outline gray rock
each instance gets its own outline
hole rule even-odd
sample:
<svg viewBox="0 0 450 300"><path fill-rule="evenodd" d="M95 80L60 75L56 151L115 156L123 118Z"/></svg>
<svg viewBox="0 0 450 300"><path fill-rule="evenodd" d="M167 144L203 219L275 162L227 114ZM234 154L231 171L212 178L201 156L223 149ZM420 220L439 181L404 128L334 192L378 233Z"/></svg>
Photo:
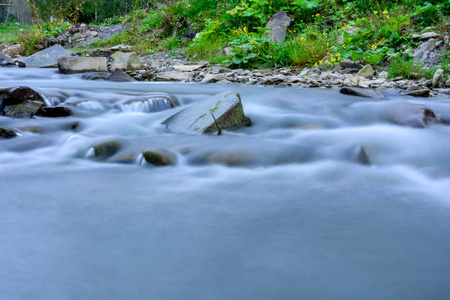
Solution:
<svg viewBox="0 0 450 300"><path fill-rule="evenodd" d="M28 57L19 60L19 67L36 68L56 68L58 64L58 59L65 56L70 54L71 52L65 49L59 45L55 45L42 51L36 53Z"/></svg>
<svg viewBox="0 0 450 300"><path fill-rule="evenodd" d="M118 82L136 82L136 80L120 69L115 69L109 77L108 79L109 81Z"/></svg>
<svg viewBox="0 0 450 300"><path fill-rule="evenodd" d="M226 76L223 74L207 74L201 82L202 83L211 83L221 81L226 79Z"/></svg>
<svg viewBox="0 0 450 300"><path fill-rule="evenodd" d="M356 74L359 76L366 78L368 78L374 75L375 73L375 72L371 65L366 65Z"/></svg>
<svg viewBox="0 0 450 300"><path fill-rule="evenodd" d="M425 61L430 53L434 48L436 40L434 39L429 39L429 40L422 43L419 47L415 49L414 54L414 60L417 61L421 62Z"/></svg>
<svg viewBox="0 0 450 300"><path fill-rule="evenodd" d="M212 116L213 113L221 129L231 129L251 125L251 120L244 113L240 96L237 92L231 91L227 91L214 96L209 99L193 105L183 110L172 116L163 122L171 132L178 133L196 134L209 133L219 131Z"/></svg>
<svg viewBox="0 0 450 300"><path fill-rule="evenodd" d="M416 34L412 35L412 39L419 39L423 41L430 40L428 39L435 38L442 38L442 36L434 32L427 32L420 35Z"/></svg>
<svg viewBox="0 0 450 300"><path fill-rule="evenodd" d="M189 81L190 79L189 75L187 73L179 71L164 71L166 72L157 73L155 79L157 81Z"/></svg>
<svg viewBox="0 0 450 300"><path fill-rule="evenodd" d="M448 79L445 83L446 88L447 87L450 87L450 79Z"/></svg>
<svg viewBox="0 0 450 300"><path fill-rule="evenodd" d="M280 11L276 13L266 25L266 27L272 28L271 29L268 33L268 38L273 41L273 42L278 44L281 45L284 40L286 36L286 32L287 28L290 24L291 18L287 16L286 12L282 11Z"/></svg>
<svg viewBox="0 0 450 300"><path fill-rule="evenodd" d="M90 72L92 73L87 73L83 74L81 78L85 80L108 80L111 74L112 73L106 72Z"/></svg>
<svg viewBox="0 0 450 300"><path fill-rule="evenodd" d="M363 67L359 61L353 61L349 59L344 59L340 64L342 69L354 69L361 70Z"/></svg>
<svg viewBox="0 0 450 300"><path fill-rule="evenodd" d="M17 134L14 130L4 127L0 125L0 139L9 139L17 136Z"/></svg>
<svg viewBox="0 0 450 300"><path fill-rule="evenodd" d="M369 89L365 89L352 87L343 87L345 88L341 88L340 93L348 95L364 97L371 98L384 98L384 96L381 92Z"/></svg>
<svg viewBox="0 0 450 300"><path fill-rule="evenodd" d="M58 59L58 64L59 72L66 74L82 73L93 72L108 72L107 65L107 61L105 57L81 57L65 56Z"/></svg>
<svg viewBox="0 0 450 300"><path fill-rule="evenodd" d="M432 88L437 88L441 82L443 77L444 71L441 69L437 69L433 77L432 84Z"/></svg>
<svg viewBox="0 0 450 300"><path fill-rule="evenodd" d="M142 155L145 161L150 164L156 166L167 166L174 165L177 163L177 159L176 155L166 150L150 150L143 152Z"/></svg>
<svg viewBox="0 0 450 300"><path fill-rule="evenodd" d="M135 53L126 53L116 52L112 57L114 60L111 66L111 70L113 70L117 69L131 71L138 70L142 69L142 63Z"/></svg>
<svg viewBox="0 0 450 300"><path fill-rule="evenodd" d="M14 62L12 58L8 55L6 54L0 53L0 66L3 65L10 65L14 64Z"/></svg>
<svg viewBox="0 0 450 300"><path fill-rule="evenodd" d="M413 96L418 97L429 97L430 95L430 90L427 88L419 86L420 85L413 84L407 88L404 94L405 95Z"/></svg>
<svg viewBox="0 0 450 300"><path fill-rule="evenodd" d="M422 128L427 127L433 125L441 125L445 124L440 118L436 116L434 112L429 108L423 105L414 104L410 103L402 103L393 107L389 108L386 115L388 120L397 124L406 126L418 128Z"/></svg>
<svg viewBox="0 0 450 300"><path fill-rule="evenodd" d="M203 62L195 64L179 65L174 65L173 68L178 71L187 72L191 72L196 71L204 67L209 63L206 62Z"/></svg>

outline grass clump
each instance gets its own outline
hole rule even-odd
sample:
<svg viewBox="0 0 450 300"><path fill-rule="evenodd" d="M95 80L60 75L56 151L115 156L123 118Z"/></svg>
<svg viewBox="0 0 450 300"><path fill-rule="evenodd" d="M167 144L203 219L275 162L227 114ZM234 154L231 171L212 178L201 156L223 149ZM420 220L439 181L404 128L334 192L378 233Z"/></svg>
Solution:
<svg viewBox="0 0 450 300"><path fill-rule="evenodd" d="M33 28L21 31L18 34L18 40L22 46L21 49L21 55L24 56L28 56L33 54L38 51L37 50L34 46L43 42L45 38L45 34L43 30L35 27Z"/></svg>
<svg viewBox="0 0 450 300"><path fill-rule="evenodd" d="M428 68L421 65L417 62L410 58L404 59L406 58L398 57L391 62L388 72L388 77L393 78L400 77L409 79L428 78L432 78L437 68Z"/></svg>

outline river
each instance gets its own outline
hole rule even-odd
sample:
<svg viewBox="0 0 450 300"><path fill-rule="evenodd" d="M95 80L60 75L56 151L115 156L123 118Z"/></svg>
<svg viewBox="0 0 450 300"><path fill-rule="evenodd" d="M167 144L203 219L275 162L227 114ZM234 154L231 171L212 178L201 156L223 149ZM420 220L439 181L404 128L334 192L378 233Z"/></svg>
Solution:
<svg viewBox="0 0 450 300"><path fill-rule="evenodd" d="M0 69L0 87L24 85L43 90L63 90L71 96L64 103L74 108L75 116L52 119L10 119L0 116L0 124L11 128L39 127L39 132L24 131L22 136L0 142L0 299L75 299L206 299L450 299L450 126L432 126L424 129L398 125L386 119L386 112L403 103L425 104L450 123L450 98L439 97L428 99L402 97L391 91L387 99L377 100L341 95L338 89L309 89L261 87L238 85L179 83L115 83L82 80L80 75L63 75L52 69ZM179 110L229 88L241 93L244 109L255 125L222 135L184 135L169 133L161 122ZM167 149L178 154L177 166L153 167L138 160L128 163L99 162L88 157L93 144L116 139L125 144L123 154L149 149ZM117 103L151 92L167 92L176 96L182 107L150 113L118 109ZM357 163L360 146L365 146L373 165L369 166ZM229 153L238 157L237 165L224 163ZM76 130L69 129L74 120L80 123Z"/></svg>

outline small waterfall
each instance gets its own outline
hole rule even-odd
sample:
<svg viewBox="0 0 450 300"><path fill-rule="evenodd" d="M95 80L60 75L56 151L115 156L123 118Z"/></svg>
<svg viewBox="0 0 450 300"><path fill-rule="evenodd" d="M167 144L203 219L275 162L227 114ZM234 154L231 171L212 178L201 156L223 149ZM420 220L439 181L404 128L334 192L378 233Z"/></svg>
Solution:
<svg viewBox="0 0 450 300"><path fill-rule="evenodd" d="M85 110L97 110L104 111L105 109L105 107L100 103L96 101L90 100L86 101L84 101L76 104L76 107Z"/></svg>
<svg viewBox="0 0 450 300"><path fill-rule="evenodd" d="M144 101L135 101L123 104L118 105L118 107L121 111L126 112L146 112L144 113L156 112L168 109L172 108L171 107L171 105L169 101L165 98L150 98Z"/></svg>

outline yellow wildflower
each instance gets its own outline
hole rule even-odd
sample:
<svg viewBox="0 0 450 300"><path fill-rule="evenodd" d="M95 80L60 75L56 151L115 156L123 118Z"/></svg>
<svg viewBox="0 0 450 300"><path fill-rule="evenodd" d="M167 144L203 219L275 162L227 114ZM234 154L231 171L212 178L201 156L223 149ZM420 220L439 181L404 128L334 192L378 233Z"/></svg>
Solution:
<svg viewBox="0 0 450 300"><path fill-rule="evenodd" d="M344 8L347 10L350 9L348 6Z"/></svg>
<svg viewBox="0 0 450 300"><path fill-rule="evenodd" d="M319 17L321 15L318 13L317 12L316 17Z"/></svg>
<svg viewBox="0 0 450 300"><path fill-rule="evenodd" d="M378 11L373 11L374 14L378 14Z"/></svg>
<svg viewBox="0 0 450 300"><path fill-rule="evenodd" d="M390 18L388 14L386 17L388 20Z"/></svg>
<svg viewBox="0 0 450 300"><path fill-rule="evenodd" d="M389 11L385 10L381 13L386 14L388 14L388 12Z"/></svg>

